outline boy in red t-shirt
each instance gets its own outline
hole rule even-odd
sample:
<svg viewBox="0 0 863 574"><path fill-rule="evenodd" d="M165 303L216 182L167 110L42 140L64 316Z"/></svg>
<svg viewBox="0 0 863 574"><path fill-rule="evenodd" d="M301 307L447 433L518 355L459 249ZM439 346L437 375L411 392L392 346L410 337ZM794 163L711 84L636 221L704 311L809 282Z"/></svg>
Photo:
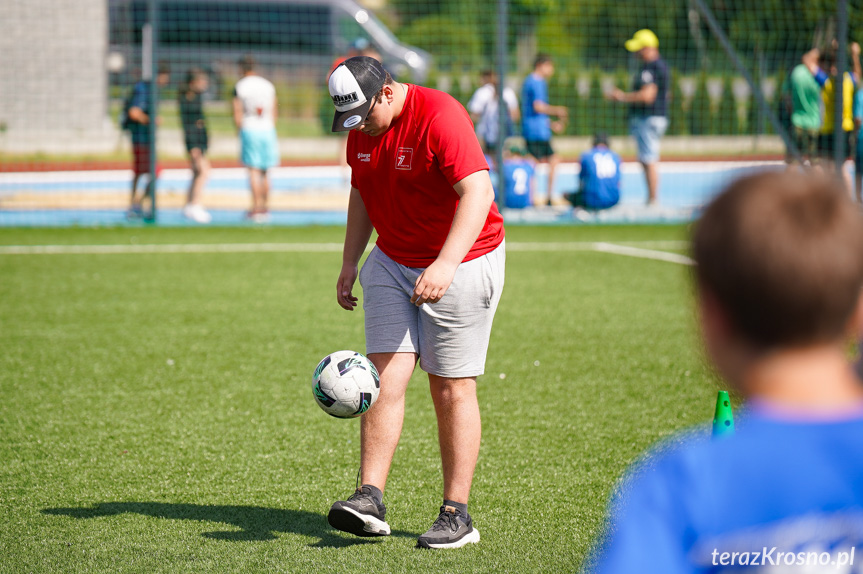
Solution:
<svg viewBox="0 0 863 574"><path fill-rule="evenodd" d="M466 507L479 450L481 425L476 392L476 376L483 374L492 321L504 283L505 248L502 217L497 210L487 165L466 110L447 94L420 86L396 83L375 58L357 57L346 60L330 75L329 88L336 110L332 131L350 131L346 156L353 173L342 267L337 284L337 303L351 311L359 301L351 292L358 275L363 287L367 352L382 377L379 399L361 419L361 487L345 501L335 501L327 517L332 527L361 536L390 535L381 496L402 428L406 388L417 361L427 373L437 416L444 480L443 504L432 528L418 539L418 548L453 548L480 541ZM378 231L377 243L358 274L358 264L373 230Z"/></svg>

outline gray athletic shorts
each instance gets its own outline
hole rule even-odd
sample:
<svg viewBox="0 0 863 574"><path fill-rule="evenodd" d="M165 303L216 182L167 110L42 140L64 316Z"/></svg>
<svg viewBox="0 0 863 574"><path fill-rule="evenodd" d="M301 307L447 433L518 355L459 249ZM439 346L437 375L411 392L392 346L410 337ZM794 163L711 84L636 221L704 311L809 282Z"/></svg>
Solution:
<svg viewBox="0 0 863 574"><path fill-rule="evenodd" d="M366 354L377 353L411 352L419 355L421 368L428 373L447 378L466 378L483 375L493 319L503 289L505 270L505 242L495 250L483 256L459 265L453 281L441 300L434 304L425 303L420 308L410 302L416 280L424 269L404 266L392 260L375 246L362 266L359 277L363 290L363 306L365 313Z"/></svg>

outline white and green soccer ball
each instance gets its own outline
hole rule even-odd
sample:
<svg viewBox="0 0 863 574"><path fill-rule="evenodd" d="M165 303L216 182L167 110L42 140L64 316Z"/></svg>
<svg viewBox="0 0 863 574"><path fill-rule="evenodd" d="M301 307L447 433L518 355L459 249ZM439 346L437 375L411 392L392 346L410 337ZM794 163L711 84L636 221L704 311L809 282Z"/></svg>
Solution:
<svg viewBox="0 0 863 574"><path fill-rule="evenodd" d="M312 381L312 389L316 402L327 414L339 418L352 418L362 415L371 407L379 395L380 383L378 372L370 360L362 354L354 351L345 350L335 352L325 357L315 369Z"/></svg>

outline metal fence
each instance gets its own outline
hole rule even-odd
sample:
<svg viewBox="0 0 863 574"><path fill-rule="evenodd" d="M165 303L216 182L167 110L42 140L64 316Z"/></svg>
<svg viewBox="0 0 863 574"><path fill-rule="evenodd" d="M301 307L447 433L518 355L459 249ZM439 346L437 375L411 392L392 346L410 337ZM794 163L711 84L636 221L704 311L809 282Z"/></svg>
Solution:
<svg viewBox="0 0 863 574"><path fill-rule="evenodd" d="M475 122L485 121L473 97L496 74L494 93L498 112L497 132L511 136L502 145L489 145L492 168L524 152L525 85L539 53L549 56L554 72L543 76L548 103L557 108L551 144L560 161L550 193L554 204L563 205L563 195L578 185L579 159L600 132L624 159L621 206L633 208L619 217L632 219L649 195L642 173L643 153L632 133L633 116L655 113L668 121L660 141L658 203L669 211L654 211L654 219L689 219L722 182L743 170L766 165L780 167L786 157L801 163L821 163L853 173L845 158L854 156L853 100L857 90L830 90L833 80L855 70L854 31L863 29L863 1L786 0L644 0L609 3L599 0L478 0L377 0L358 3L347 0L35 0L13 4L0 27L0 42L11 63L0 79L0 225L86 222L85 213L101 212L100 222L120 220L128 205L132 144L122 122L137 83L149 83L153 118L151 144L150 194L165 213L182 208L191 175L181 111L191 69L200 71L208 81L200 99L209 137L207 154L214 167L203 200L216 210L243 212L248 194L233 117L234 86L242 74L237 62L252 55L258 73L274 84L279 107L275 125L280 144L282 166L273 171L273 211L339 212L346 196L342 137L329 132L332 113L325 80L336 61L360 53L379 58L396 79L436 88L473 107ZM826 74L827 87L819 86L820 110L810 149L792 120L798 76L813 58ZM666 74L658 96L661 106L622 102L642 84L646 62L631 41L645 28L655 35ZM551 175L549 162L533 162L537 188L547 187ZM518 102L508 114L502 96L510 90ZM153 80L160 65L170 73L161 87ZM529 218L526 211L508 214L512 219ZM553 220L561 213L533 216ZM155 179L157 165L166 169Z"/></svg>

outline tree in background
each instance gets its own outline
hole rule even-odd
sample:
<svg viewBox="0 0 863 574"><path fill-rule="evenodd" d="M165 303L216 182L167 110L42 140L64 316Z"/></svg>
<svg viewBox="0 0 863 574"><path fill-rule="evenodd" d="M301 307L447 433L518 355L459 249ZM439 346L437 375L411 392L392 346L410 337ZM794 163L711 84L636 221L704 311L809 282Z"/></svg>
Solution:
<svg viewBox="0 0 863 574"><path fill-rule="evenodd" d="M717 133L721 135L738 135L740 132L737 104L733 90L732 79L731 75L726 75L722 85L722 92L718 106L717 115Z"/></svg>
<svg viewBox="0 0 863 574"><path fill-rule="evenodd" d="M711 103L707 87L707 75L703 71L698 77L695 86L695 91L689 106L689 125L691 135L709 135L711 127Z"/></svg>
<svg viewBox="0 0 863 574"><path fill-rule="evenodd" d="M608 71L630 63L622 44L638 29L650 27L659 37L662 54L671 67L682 73L698 72L702 66L696 35L700 39L707 60L724 57L720 46L688 0L642 0L611 3L600 0L509 0L509 31L511 64L518 73L527 72L537 50L551 53L560 67L575 70L596 66ZM772 73L810 48L836 8L833 0L707 0L707 4L746 65L755 70L761 57L767 73ZM388 7L395 15L388 19L399 39L430 51L444 70L462 60L477 58L492 62L495 49L497 0L390 0ZM863 7L854 0L849 5L849 30L863 30Z"/></svg>
<svg viewBox="0 0 863 574"><path fill-rule="evenodd" d="M669 126L668 131L669 135L690 135L686 110L686 101L678 78L672 77L673 82L671 94L671 100L669 103Z"/></svg>

